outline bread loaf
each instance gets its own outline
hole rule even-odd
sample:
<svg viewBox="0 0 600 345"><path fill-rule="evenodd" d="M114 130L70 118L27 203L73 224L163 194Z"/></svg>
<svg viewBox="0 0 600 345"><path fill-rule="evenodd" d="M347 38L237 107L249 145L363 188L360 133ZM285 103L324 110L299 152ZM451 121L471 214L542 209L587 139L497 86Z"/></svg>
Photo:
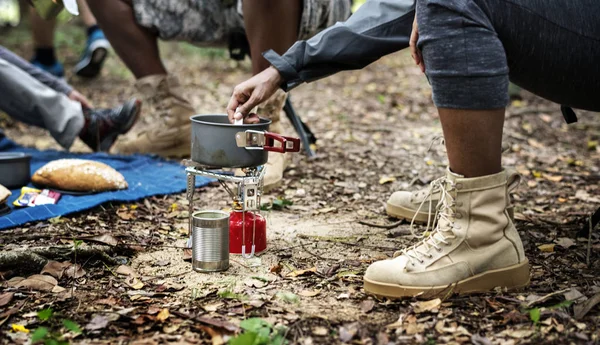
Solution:
<svg viewBox="0 0 600 345"><path fill-rule="evenodd" d="M128 187L127 182L121 174L111 167L103 163L88 160L78 159L61 159L48 163L36 171L32 177L32 182L41 187L57 189L66 191L87 192L97 192L124 189Z"/></svg>
<svg viewBox="0 0 600 345"><path fill-rule="evenodd" d="M0 204L4 203L8 198L11 194L10 190L7 189L7 188L0 184Z"/></svg>

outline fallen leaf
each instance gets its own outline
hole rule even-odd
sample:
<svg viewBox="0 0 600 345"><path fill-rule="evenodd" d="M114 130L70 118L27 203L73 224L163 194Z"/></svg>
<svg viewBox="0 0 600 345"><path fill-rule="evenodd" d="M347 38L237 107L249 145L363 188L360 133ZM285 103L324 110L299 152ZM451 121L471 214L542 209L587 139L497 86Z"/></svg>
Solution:
<svg viewBox="0 0 600 345"><path fill-rule="evenodd" d="M600 292L598 293L597 293L592 297L586 301L580 304L574 306L574 317L578 320L582 318L595 306L599 303L600 303Z"/></svg>
<svg viewBox="0 0 600 345"><path fill-rule="evenodd" d="M39 291L52 291L54 287L58 284L57 280L53 277L48 275L37 274L29 277L19 282L15 287L20 288L26 288Z"/></svg>
<svg viewBox="0 0 600 345"><path fill-rule="evenodd" d="M565 292L564 295L565 299L568 301L579 301L588 299L579 291L576 289L572 288L568 290L570 291Z"/></svg>
<svg viewBox="0 0 600 345"><path fill-rule="evenodd" d="M136 290L138 290L144 287L144 284L136 277L129 277L125 279L125 284L132 288Z"/></svg>
<svg viewBox="0 0 600 345"><path fill-rule="evenodd" d="M14 292L5 292L7 293L0 294L0 307L2 307L10 303L14 295Z"/></svg>
<svg viewBox="0 0 600 345"><path fill-rule="evenodd" d="M317 326L312 329L312 334L319 336L325 336L329 334L329 332L327 328L321 326Z"/></svg>
<svg viewBox="0 0 600 345"><path fill-rule="evenodd" d="M51 291L54 293L59 293L65 291L66 291L66 289L60 286L56 285L56 287L55 285Z"/></svg>
<svg viewBox="0 0 600 345"><path fill-rule="evenodd" d="M56 279L60 280L65 270L70 264L68 261L64 262L53 261L49 261L44 267L40 273L42 274L46 273L56 278Z"/></svg>
<svg viewBox="0 0 600 345"><path fill-rule="evenodd" d="M269 283L262 280L257 279L253 278L249 278L244 281L244 284L249 287L261 288L266 286Z"/></svg>
<svg viewBox="0 0 600 345"><path fill-rule="evenodd" d="M7 286L10 287L16 287L21 281L25 280L25 278L21 277L13 277L7 281Z"/></svg>
<svg viewBox="0 0 600 345"><path fill-rule="evenodd" d="M298 293L300 296L307 297L313 297L317 296L320 292L320 290L303 290Z"/></svg>
<svg viewBox="0 0 600 345"><path fill-rule="evenodd" d="M130 220L135 218L135 210L129 210L126 208L122 208L118 209L116 213L117 213L118 217L122 219L123 220Z"/></svg>
<svg viewBox="0 0 600 345"><path fill-rule="evenodd" d="M437 298L432 300L426 301L419 301L412 304L414 312L418 314L420 313L432 311L432 312L436 312L439 307L441 304L441 299Z"/></svg>
<svg viewBox="0 0 600 345"><path fill-rule="evenodd" d="M375 304L375 302L374 301L369 299L370 300L365 300L361 302L360 307L361 311L364 313L366 313L370 312L373 308Z"/></svg>
<svg viewBox="0 0 600 345"><path fill-rule="evenodd" d="M278 274L279 273L282 271L283 267L281 264L277 264L272 266L270 266L272 267L268 270L272 273Z"/></svg>
<svg viewBox="0 0 600 345"><path fill-rule="evenodd" d="M177 324L173 324L171 325L167 325L163 327L163 332L166 334L171 334L177 331L180 327L181 326Z"/></svg>
<svg viewBox="0 0 600 345"><path fill-rule="evenodd" d="M206 311L209 312L214 312L224 305L224 303L220 302L214 302L216 303L207 304L201 307Z"/></svg>
<svg viewBox="0 0 600 345"><path fill-rule="evenodd" d="M358 331L358 324L356 323L352 323L339 327L339 336L341 341L345 343L347 343L351 341L357 333Z"/></svg>
<svg viewBox="0 0 600 345"><path fill-rule="evenodd" d="M587 191L583 190L577 190L575 197L580 200L592 203L600 203L600 197L596 197L589 194Z"/></svg>
<svg viewBox="0 0 600 345"><path fill-rule="evenodd" d="M86 330L91 331L103 329L107 327L110 321L108 317L106 315L96 314L92 319L85 327Z"/></svg>
<svg viewBox="0 0 600 345"><path fill-rule="evenodd" d="M576 245L574 241L572 239L564 237L560 237L562 238L559 238L555 241L557 245L567 249L571 247Z"/></svg>
<svg viewBox="0 0 600 345"><path fill-rule="evenodd" d="M396 178L392 176L381 176L379 180L379 184L382 185L396 181Z"/></svg>
<svg viewBox="0 0 600 345"><path fill-rule="evenodd" d="M119 244L119 240L113 236L109 234L100 234L102 235L98 235L89 237L85 237L79 238L81 240L103 244L111 246L116 246Z"/></svg>
<svg viewBox="0 0 600 345"><path fill-rule="evenodd" d="M18 332L29 333L30 331L25 326L17 324L13 324L11 325L13 332Z"/></svg>
<svg viewBox="0 0 600 345"><path fill-rule="evenodd" d="M554 182L559 182L563 180L563 176L561 175L552 175L544 173L541 175L547 180Z"/></svg>
<svg viewBox="0 0 600 345"><path fill-rule="evenodd" d="M165 308L166 309L163 309L157 314L156 319L157 321L164 322L170 315L169 310Z"/></svg>
<svg viewBox="0 0 600 345"><path fill-rule="evenodd" d="M492 345L492 343L489 339L484 336L482 336L477 333L476 333L472 335L471 340L472 344L475 345Z"/></svg>
<svg viewBox="0 0 600 345"><path fill-rule="evenodd" d="M538 249L543 252L550 253L554 252L555 244L544 244L539 246L538 245Z"/></svg>
<svg viewBox="0 0 600 345"><path fill-rule="evenodd" d="M286 275L288 277L296 277L304 275L316 273L317 269L318 268L314 267L313 268L301 270L296 270L291 272Z"/></svg>
<svg viewBox="0 0 600 345"><path fill-rule="evenodd" d="M124 265L120 265L115 271L117 274L131 276L137 276L137 274L130 266Z"/></svg>
<svg viewBox="0 0 600 345"><path fill-rule="evenodd" d="M522 338L527 338L534 334L534 330L525 329L517 330L513 330L507 329L500 333L504 334L513 338L521 339Z"/></svg>
<svg viewBox="0 0 600 345"><path fill-rule="evenodd" d="M86 272L79 264L70 264L66 269L64 272L65 276L70 278L74 278L76 279L85 276Z"/></svg>
<svg viewBox="0 0 600 345"><path fill-rule="evenodd" d="M300 302L300 301L299 297L295 294L291 292L285 291L281 291L276 294L276 297L281 300L288 303L296 303Z"/></svg>

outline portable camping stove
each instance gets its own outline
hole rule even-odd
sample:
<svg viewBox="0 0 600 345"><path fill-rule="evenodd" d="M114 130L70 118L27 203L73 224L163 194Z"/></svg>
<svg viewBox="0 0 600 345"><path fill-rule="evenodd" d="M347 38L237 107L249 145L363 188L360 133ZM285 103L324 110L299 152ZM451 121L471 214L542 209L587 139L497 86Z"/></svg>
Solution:
<svg viewBox="0 0 600 345"><path fill-rule="evenodd" d="M217 179L231 197L233 202L233 210L231 214L232 220L241 213L241 255L245 258L252 258L256 252L256 242L257 230L262 239L258 253L262 251L266 248L266 231L264 219L260 216L261 198L263 187L263 181L266 169L264 165L251 168L243 168L244 176L235 176L219 170L215 170L208 167L201 166L194 162L188 161L188 167L186 168L187 178L187 198L189 202L189 231L190 241L187 246L191 248L191 241L193 226L192 215L194 212L194 206L193 201L195 186L195 176L202 176ZM251 250L249 254L246 253L246 226L252 226L252 233ZM238 233L240 230L236 222L236 227L230 228L230 233ZM235 248L240 241L233 239L229 248ZM227 182L232 183L237 187L234 189L230 188ZM231 254L237 252L230 249Z"/></svg>

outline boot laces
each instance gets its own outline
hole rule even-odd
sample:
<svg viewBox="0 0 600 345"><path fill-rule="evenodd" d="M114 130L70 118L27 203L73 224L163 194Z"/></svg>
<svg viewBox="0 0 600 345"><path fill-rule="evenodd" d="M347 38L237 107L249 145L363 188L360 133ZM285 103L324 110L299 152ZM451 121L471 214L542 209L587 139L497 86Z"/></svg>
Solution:
<svg viewBox="0 0 600 345"><path fill-rule="evenodd" d="M412 235L423 240L410 247L397 253L396 256L403 255L409 258L409 263L413 265L415 260L420 263L424 263L423 257L432 258L431 249L442 250L441 245L450 245L449 240L456 238L453 230L461 228L454 223L454 218L456 204L452 193L455 189L455 184L444 176L433 181L430 185L427 196L421 203L411 222L410 229ZM422 209L426 202L429 208L429 215L426 230L422 233L418 233L414 227L414 223L416 216ZM435 213L432 220L431 213L433 206L432 193L440 192L440 198L435 207ZM428 232L432 229L431 233Z"/></svg>

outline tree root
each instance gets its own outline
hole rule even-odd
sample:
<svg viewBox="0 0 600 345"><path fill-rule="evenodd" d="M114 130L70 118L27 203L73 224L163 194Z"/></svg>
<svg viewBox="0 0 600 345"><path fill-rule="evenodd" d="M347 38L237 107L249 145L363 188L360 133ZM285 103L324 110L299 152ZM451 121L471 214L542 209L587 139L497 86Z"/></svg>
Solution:
<svg viewBox="0 0 600 345"><path fill-rule="evenodd" d="M57 246L29 247L0 251L0 271L11 271L18 274L39 273L49 260L60 261L74 261L76 251L77 257L77 261L81 263L92 259L101 261L105 263L114 265L119 263L113 256L128 256L132 255L134 251L128 247L122 246L114 246L92 245L82 244L76 250L73 245Z"/></svg>

